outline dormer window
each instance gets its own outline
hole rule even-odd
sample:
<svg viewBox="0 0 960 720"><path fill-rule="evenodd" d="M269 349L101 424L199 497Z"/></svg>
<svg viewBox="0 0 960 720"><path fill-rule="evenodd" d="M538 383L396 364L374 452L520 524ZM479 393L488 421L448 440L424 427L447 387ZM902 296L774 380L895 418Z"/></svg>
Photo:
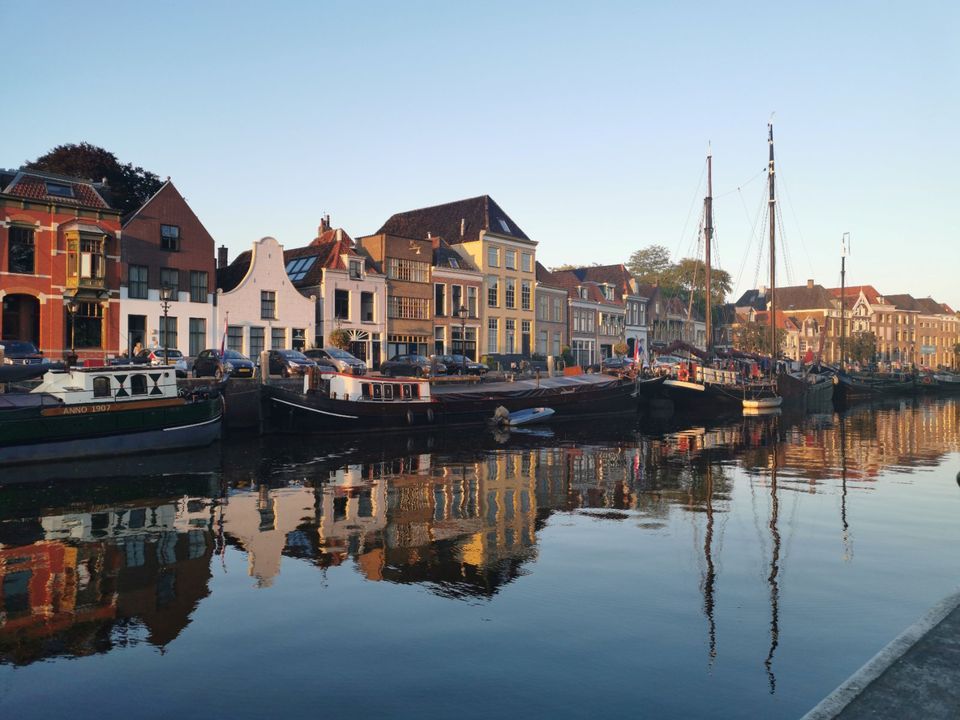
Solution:
<svg viewBox="0 0 960 720"><path fill-rule="evenodd" d="M351 279L358 280L362 279L362 263L358 260L349 260L349 275Z"/></svg>
<svg viewBox="0 0 960 720"><path fill-rule="evenodd" d="M71 185L51 182L46 182L46 195L51 196L65 198L75 198L73 187Z"/></svg>
<svg viewBox="0 0 960 720"><path fill-rule="evenodd" d="M459 263L457 259L453 257L449 257L448 259L448 263L450 267L455 269L459 269Z"/></svg>
<svg viewBox="0 0 960 720"><path fill-rule="evenodd" d="M588 289L585 287L579 287L578 289L579 297L583 299L588 299Z"/></svg>

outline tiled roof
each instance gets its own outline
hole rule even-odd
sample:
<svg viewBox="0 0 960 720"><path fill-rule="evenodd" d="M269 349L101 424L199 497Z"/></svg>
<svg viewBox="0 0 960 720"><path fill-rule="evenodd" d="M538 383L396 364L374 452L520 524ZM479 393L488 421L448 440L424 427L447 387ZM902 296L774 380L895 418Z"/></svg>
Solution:
<svg viewBox="0 0 960 720"><path fill-rule="evenodd" d="M936 315L945 313L942 306L931 298L927 297L928 298L918 298L917 303L923 313L929 315Z"/></svg>
<svg viewBox="0 0 960 720"><path fill-rule="evenodd" d="M846 300L857 299L862 291L868 301L871 305L880 303L880 294L872 285L862 285L860 286L849 286L845 288L844 294ZM841 288L831 288L830 291L837 300L841 299Z"/></svg>
<svg viewBox="0 0 960 720"><path fill-rule="evenodd" d="M921 312L921 309L917 303L917 301L911 294L897 294L893 295L887 295L883 296L885 301L900 310Z"/></svg>
<svg viewBox="0 0 960 720"><path fill-rule="evenodd" d="M552 279L551 284L567 291L569 298L587 300L601 304L617 307L623 307L622 303L609 301L603 295L598 285L594 282L582 280L573 269L551 272ZM587 298L580 297L580 288L585 288L587 292Z"/></svg>
<svg viewBox="0 0 960 720"><path fill-rule="evenodd" d="M424 239L429 236L438 236L451 244L478 240L481 231L485 230L524 240L530 239L488 194L477 197L425 208L398 213L391 216L375 234L387 234L416 239Z"/></svg>
<svg viewBox="0 0 960 720"><path fill-rule="evenodd" d="M582 280L611 285L615 287L618 295L633 294L631 283L633 277L628 269L623 264L596 266L587 266L571 270Z"/></svg>
<svg viewBox="0 0 960 720"><path fill-rule="evenodd" d="M451 248L449 244L441 238L435 236L432 237L433 243L432 265L436 268L451 268L466 271L477 272L477 269L468 256L462 256Z"/></svg>
<svg viewBox="0 0 960 720"><path fill-rule="evenodd" d="M248 272L251 263L252 251L246 250L238 255L227 267L216 269L217 288L227 292L236 288Z"/></svg>
<svg viewBox="0 0 960 720"><path fill-rule="evenodd" d="M359 252L349 235L341 229L326 229L307 246L284 251L284 259L285 265L294 259L314 256L318 258L313 262L302 278L292 281L297 288L317 286L322 282L322 269L348 270L343 261L343 255L363 261L366 273L373 275L379 274L379 270L368 256Z"/></svg>
<svg viewBox="0 0 960 720"><path fill-rule="evenodd" d="M820 285L804 285L779 288L776 288L775 295L777 309L790 310L829 309L837 306L838 302L829 290Z"/></svg>
<svg viewBox="0 0 960 720"><path fill-rule="evenodd" d="M109 205L104 199L91 182L69 177L36 171L21 170L1 189L4 194L31 199L100 209L110 209ZM48 194L48 184L69 187L69 195Z"/></svg>
<svg viewBox="0 0 960 720"><path fill-rule="evenodd" d="M789 316L777 309L776 314L776 328L785 330L801 328L799 320ZM757 323L765 326L769 324L769 311L765 310L756 312L755 319Z"/></svg>

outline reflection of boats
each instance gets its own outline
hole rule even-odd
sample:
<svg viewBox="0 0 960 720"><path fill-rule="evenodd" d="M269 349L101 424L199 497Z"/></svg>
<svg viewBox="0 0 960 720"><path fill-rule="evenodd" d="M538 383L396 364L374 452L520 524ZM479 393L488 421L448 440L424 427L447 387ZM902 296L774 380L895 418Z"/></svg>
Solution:
<svg viewBox="0 0 960 720"><path fill-rule="evenodd" d="M498 408L502 406L510 413L549 405L559 417L636 412L640 396L659 384L663 379L637 380L601 375L584 375L509 382L482 383L474 387L432 386L429 381L412 378L389 379L370 377L358 377L316 370L306 376L302 388L276 384L263 384L263 429L268 432L302 433L307 432L364 432L485 423L494 419Z"/></svg>
<svg viewBox="0 0 960 720"><path fill-rule="evenodd" d="M537 407L522 410L510 413L506 424L512 427L541 422L552 416L554 412L551 408L543 407Z"/></svg>
<svg viewBox="0 0 960 720"><path fill-rule="evenodd" d="M787 405L811 411L829 406L834 392L834 375L823 373L800 373L788 372L780 374L777 378L777 386L779 394L786 399Z"/></svg>
<svg viewBox="0 0 960 720"><path fill-rule="evenodd" d="M0 462L8 464L131 454L157 450L208 445L219 437L223 407L218 389L197 390L187 395L180 396L172 367L117 366L108 368L47 369L38 385L29 392L0 394Z"/></svg>
<svg viewBox="0 0 960 720"><path fill-rule="evenodd" d="M744 398L742 402L744 410L767 410L779 408L782 402L782 397L775 395L767 395L753 398Z"/></svg>

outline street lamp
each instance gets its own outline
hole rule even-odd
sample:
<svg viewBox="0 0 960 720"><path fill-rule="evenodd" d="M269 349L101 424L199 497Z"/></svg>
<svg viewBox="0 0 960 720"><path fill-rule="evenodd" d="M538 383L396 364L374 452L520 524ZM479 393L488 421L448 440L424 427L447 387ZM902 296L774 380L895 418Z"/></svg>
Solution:
<svg viewBox="0 0 960 720"><path fill-rule="evenodd" d="M75 351L75 317L78 307L78 303L75 296L68 296L64 295L64 305L69 315L70 321L70 352L67 358L67 365L72 367L76 364L77 358Z"/></svg>
<svg viewBox="0 0 960 720"><path fill-rule="evenodd" d="M461 305L458 310L461 318L461 344L462 370L461 374L466 374L466 355L465 322L468 311L468 309L465 305Z"/></svg>
<svg viewBox="0 0 960 720"><path fill-rule="evenodd" d="M173 288L164 284L160 289L161 303L163 314L163 325L162 329L164 365L168 365L168 326L167 321L169 306L174 293Z"/></svg>

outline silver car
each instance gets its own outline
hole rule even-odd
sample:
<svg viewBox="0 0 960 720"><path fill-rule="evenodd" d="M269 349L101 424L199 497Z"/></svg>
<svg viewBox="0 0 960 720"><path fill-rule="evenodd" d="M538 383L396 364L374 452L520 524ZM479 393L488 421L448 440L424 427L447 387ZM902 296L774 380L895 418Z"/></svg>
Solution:
<svg viewBox="0 0 960 720"><path fill-rule="evenodd" d="M346 351L336 348L316 348L304 351L305 355L315 361L320 365L327 365L333 367L339 372L359 376L366 375L367 367L364 362Z"/></svg>

